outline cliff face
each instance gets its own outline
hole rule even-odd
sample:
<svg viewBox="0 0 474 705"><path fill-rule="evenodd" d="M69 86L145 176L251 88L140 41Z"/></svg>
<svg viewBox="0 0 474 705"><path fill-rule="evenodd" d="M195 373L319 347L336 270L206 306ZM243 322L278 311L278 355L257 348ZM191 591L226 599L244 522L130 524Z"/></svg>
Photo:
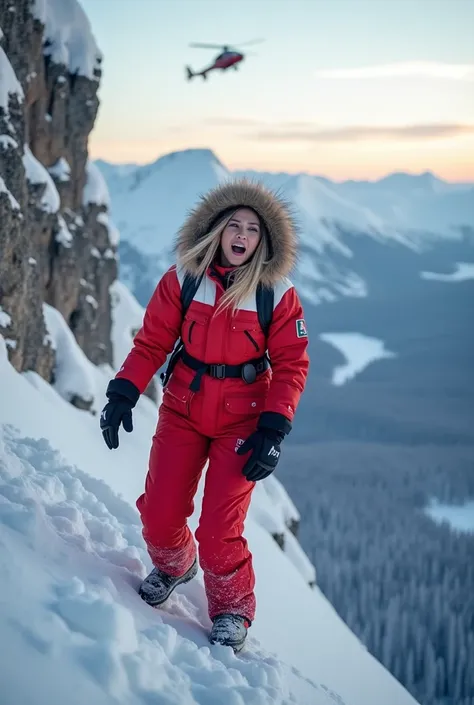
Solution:
<svg viewBox="0 0 474 705"><path fill-rule="evenodd" d="M43 314L43 304L47 303L60 311L86 356L95 364L112 363L110 286L117 276L117 233L108 216L108 191L99 172L88 159L88 138L97 115L101 57L84 14L77 0L0 0L0 215L0 328L7 342L11 362L18 371L34 370L49 382L54 381L56 354L48 335ZM88 409L88 402L76 398L71 401Z"/></svg>

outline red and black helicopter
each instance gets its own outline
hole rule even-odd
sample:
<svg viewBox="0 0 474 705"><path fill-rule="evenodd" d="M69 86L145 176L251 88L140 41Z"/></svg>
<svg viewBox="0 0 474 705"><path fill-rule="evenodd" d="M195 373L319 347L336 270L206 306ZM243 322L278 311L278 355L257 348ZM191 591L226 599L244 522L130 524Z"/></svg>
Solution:
<svg viewBox="0 0 474 705"><path fill-rule="evenodd" d="M213 63L200 71L195 72L188 66L186 66L186 74L188 81L197 76L202 76L203 79L207 79L207 75L210 71L219 69L226 70L232 67L236 70L238 69L238 64L245 58L245 54L239 51L232 46L226 45L220 45L196 43L188 45L194 48L208 48L221 49L221 53L218 54ZM265 41L262 39L256 39L240 44L240 46L245 46Z"/></svg>

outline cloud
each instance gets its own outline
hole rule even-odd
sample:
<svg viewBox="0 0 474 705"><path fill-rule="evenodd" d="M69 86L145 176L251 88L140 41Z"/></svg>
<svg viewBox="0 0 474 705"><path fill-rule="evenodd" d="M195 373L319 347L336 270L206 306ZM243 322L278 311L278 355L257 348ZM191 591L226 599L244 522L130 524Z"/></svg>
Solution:
<svg viewBox="0 0 474 705"><path fill-rule="evenodd" d="M260 119L249 117L231 117L220 116L214 117L204 118L198 122L203 126L219 126L232 128L237 127L245 127L265 129L270 129L278 128L280 123L276 122L274 123ZM296 129L305 128L310 129L315 124L308 121L289 121L285 123L285 128L289 129L292 128Z"/></svg>
<svg viewBox="0 0 474 705"><path fill-rule="evenodd" d="M205 126L243 127L247 126L252 127L260 126L262 125L262 121L253 118L241 117L211 117L202 119L199 123Z"/></svg>
<svg viewBox="0 0 474 705"><path fill-rule="evenodd" d="M421 61L414 61L410 62L402 62L354 68L321 70L315 72L316 78L329 79L365 79L411 77L435 78L462 81L474 81L474 64L452 64L439 62Z"/></svg>
<svg viewBox="0 0 474 705"><path fill-rule="evenodd" d="M452 124L417 124L402 126L349 126L336 128L303 130L286 129L260 130L253 133L251 139L257 140L281 142L288 141L317 142L343 142L377 140L411 140L444 139L465 134L474 134L474 125Z"/></svg>

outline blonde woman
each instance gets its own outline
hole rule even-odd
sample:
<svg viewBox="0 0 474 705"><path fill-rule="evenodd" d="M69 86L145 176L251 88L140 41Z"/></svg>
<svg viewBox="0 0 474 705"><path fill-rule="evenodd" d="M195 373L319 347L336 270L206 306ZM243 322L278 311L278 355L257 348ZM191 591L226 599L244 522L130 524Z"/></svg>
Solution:
<svg viewBox="0 0 474 705"><path fill-rule="evenodd" d="M186 521L194 509L193 501L204 466L208 460L200 522L196 535L212 627L209 641L241 649L255 615L254 573L251 553L242 534L254 484L274 471L280 456L280 444L291 429L294 415L308 375L307 334L301 302L288 276L296 261L296 237L294 220L285 202L263 185L243 179L223 183L202 197L185 221L175 243L176 262L160 280L146 310L142 328L135 337L133 347L107 391L108 402L101 415L101 428L108 448L118 448L118 427L132 431L132 408L180 337L184 345L165 387L152 446L144 492L136 501L143 525L143 536L154 568L139 588L141 597L152 606L163 604L177 585L190 581L197 573L197 547ZM261 329L256 291L273 291L271 322L267 331ZM195 277L200 284L184 316L181 295L186 275Z"/></svg>

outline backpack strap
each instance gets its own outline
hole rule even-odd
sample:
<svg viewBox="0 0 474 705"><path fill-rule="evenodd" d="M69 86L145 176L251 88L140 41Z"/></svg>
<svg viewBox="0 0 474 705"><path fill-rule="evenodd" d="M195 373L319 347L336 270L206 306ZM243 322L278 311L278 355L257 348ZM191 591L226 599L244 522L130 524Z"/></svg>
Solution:
<svg viewBox="0 0 474 705"><path fill-rule="evenodd" d="M259 283L256 293L256 298L257 312L260 325L267 339L269 330L273 318L274 298L274 292L273 288L264 287Z"/></svg>
<svg viewBox="0 0 474 705"><path fill-rule="evenodd" d="M183 319L200 285L204 275L203 274L199 277L195 277L188 273L186 273L181 289L181 300L183 311Z"/></svg>
<svg viewBox="0 0 474 705"><path fill-rule="evenodd" d="M195 277L187 272L182 283L180 296L182 307L182 318L184 319L186 313L199 287L204 275L197 277ZM166 386L177 362L181 355L185 345L180 337L171 355L165 372L160 375L163 388Z"/></svg>

